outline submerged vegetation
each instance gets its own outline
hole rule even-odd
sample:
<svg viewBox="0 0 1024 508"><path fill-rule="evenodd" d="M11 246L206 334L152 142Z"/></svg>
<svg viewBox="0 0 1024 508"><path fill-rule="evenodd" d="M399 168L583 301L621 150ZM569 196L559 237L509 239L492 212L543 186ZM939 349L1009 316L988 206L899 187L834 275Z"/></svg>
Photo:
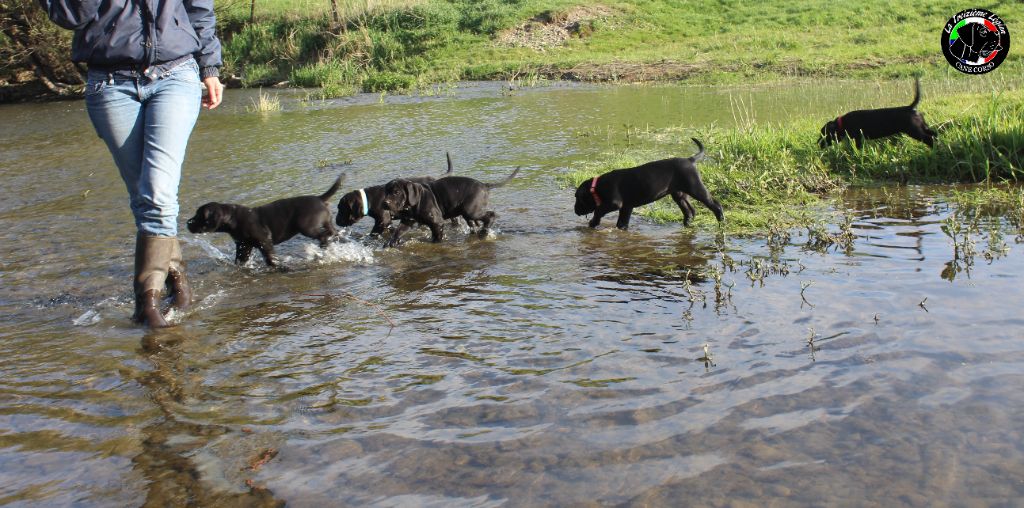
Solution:
<svg viewBox="0 0 1024 508"><path fill-rule="evenodd" d="M634 166L647 161L691 154L696 149L688 145L690 136L703 140L709 157L698 166L707 187L726 209L725 227L731 231L768 233L798 227L819 230L829 208L824 200L829 193L850 186L884 182L905 183L1012 182L1024 179L1024 89L994 94L956 94L930 100L923 110L939 131L939 140L933 148L905 137L868 141L860 151L849 140L822 150L816 143L822 118L800 118L781 125L742 122L741 126L698 129L672 128L655 132L632 132L630 146L608 150L603 157L571 168L561 178L563 185L575 187L584 180L613 169ZM994 202L996 197L1006 207L1024 209L1024 198L1019 190L990 186L983 195L976 191L958 193L956 199ZM637 210L637 213L658 221L682 221L682 215L675 203L667 198ZM696 226L713 226L714 217L697 205ZM820 231L819 238L827 239L827 233Z"/></svg>

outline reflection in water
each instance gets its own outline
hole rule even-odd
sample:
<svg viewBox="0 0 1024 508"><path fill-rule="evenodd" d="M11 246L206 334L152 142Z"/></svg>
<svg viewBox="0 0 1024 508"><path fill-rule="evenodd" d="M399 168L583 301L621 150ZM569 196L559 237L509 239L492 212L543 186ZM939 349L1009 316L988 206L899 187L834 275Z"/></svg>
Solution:
<svg viewBox="0 0 1024 508"><path fill-rule="evenodd" d="M196 461L205 454L229 453L227 462L237 467L238 459L252 455L261 440L256 436L232 437L234 431L226 426L184 421L177 416L177 408L192 401L202 399L201 382L188 368L179 349L196 339L184 326L169 329L149 331L142 339L142 353L152 366L152 370L141 374L137 380L163 415L140 429L141 451L132 458L135 471L145 478L146 492L143 506L284 506L284 502L275 498L267 488L255 484L251 478L242 481L243 475L257 471L256 462L240 468L220 467L204 475Z"/></svg>
<svg viewBox="0 0 1024 508"><path fill-rule="evenodd" d="M182 185L183 210L214 199L256 203L318 191L342 163L351 188L443 171L443 152L452 150L458 174L495 182L519 164L525 171L491 197L499 231L488 239L453 230L440 245L415 232L399 250L364 239L370 221L354 225L327 251L300 240L279 245L288 273L233 266L231 241L223 235L185 236L184 248L199 301L179 328L147 334L130 324L130 222L109 156L93 137L80 102L6 107L0 138L4 190L0 219L0 503L95 506L123 505L508 506L604 504L701 505L1011 504L1024 496L1024 450L1017 422L1024 420L1024 350L1015 333L1024 323L1016 309L1021 293L1020 223L1011 212L963 207L947 199L948 188L900 187L854 191L835 200L836 221L807 231L775 231L767 238L728 237L716 231L636 220L629 231L590 228L571 212L572 192L553 183L559 171L624 140L579 132L621 132L621 126L726 123L732 95L756 96L757 119L786 120L789 111L838 109L835 96L857 103L866 93L854 82L786 88L621 87L550 87L504 97L483 85L451 98L358 98L303 104L285 97L285 111L257 122L230 103L200 120ZM905 82L872 86L901 93Z"/></svg>

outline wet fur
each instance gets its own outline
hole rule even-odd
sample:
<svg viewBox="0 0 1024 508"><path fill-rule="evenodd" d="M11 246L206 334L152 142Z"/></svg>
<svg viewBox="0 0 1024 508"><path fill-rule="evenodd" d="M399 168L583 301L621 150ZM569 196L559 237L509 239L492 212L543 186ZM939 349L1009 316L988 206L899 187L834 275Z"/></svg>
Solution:
<svg viewBox="0 0 1024 508"><path fill-rule="evenodd" d="M188 230L193 233L224 232L230 234L236 245L235 263L243 264L249 260L253 248L259 249L267 265L273 267L279 266L274 257L273 246L288 240L298 234L318 240L322 248L327 246L329 239L337 233L332 222L328 202L340 186L343 178L339 177L328 191L319 196L302 196L283 199L253 208L240 205L211 202L199 207L194 216L187 221Z"/></svg>
<svg viewBox="0 0 1024 508"><path fill-rule="evenodd" d="M374 236L382 234L384 230L390 226L393 218L391 212L384 207L385 185L370 186L363 189L368 202L368 214L375 222L370 234ZM350 227L364 217L362 204L360 195L357 190L348 193L341 197L337 206L336 224L341 227ZM428 184L434 182L436 178L429 176L408 178L407 180L419 183ZM443 175L448 176L453 172L453 166L450 154L446 153L447 165L447 172Z"/></svg>
<svg viewBox="0 0 1024 508"><path fill-rule="evenodd" d="M695 214L694 208L687 199L688 195L701 202L716 215L717 220L722 221L724 217L721 205L711 197L700 177L695 164L704 158L704 147L697 138L692 140L698 147L698 151L693 157L666 159L647 163L640 166L612 171L598 177L596 189L601 205L597 205L590 189L592 180L586 180L576 189L574 210L577 215L595 214L588 224L592 228L596 228L604 215L619 209L617 228L627 229L634 208L654 202L670 194L684 215L684 225L688 225Z"/></svg>
<svg viewBox="0 0 1024 508"><path fill-rule="evenodd" d="M919 80L915 80L915 95L911 104L907 106L889 108L852 111L842 115L842 128L838 118L827 122L820 131L819 147L824 148L833 143L849 138L853 139L858 149L863 147L864 139L877 139L901 134L905 134L932 147L937 133L927 125L922 114L915 110L920 98Z"/></svg>
<svg viewBox="0 0 1024 508"><path fill-rule="evenodd" d="M397 245L402 234L415 223L424 224L431 229L433 242L442 242L444 235L442 225L445 220L461 217L471 226L478 225L483 233L490 227L496 217L495 212L486 210L490 190L504 185L516 175L520 167L505 179L497 183L484 183L472 178L457 176L447 177L425 184L403 179L396 179L385 185L385 206L392 214L400 219L401 223L392 235L387 245L391 247Z"/></svg>

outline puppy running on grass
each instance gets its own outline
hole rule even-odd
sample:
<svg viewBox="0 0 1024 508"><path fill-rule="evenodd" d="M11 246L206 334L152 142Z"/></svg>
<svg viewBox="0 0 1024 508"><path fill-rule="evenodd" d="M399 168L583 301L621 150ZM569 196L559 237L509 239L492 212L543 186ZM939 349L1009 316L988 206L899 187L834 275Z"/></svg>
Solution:
<svg viewBox="0 0 1024 508"><path fill-rule="evenodd" d="M920 99L920 89L919 80L915 80L915 95L911 105L889 108L851 111L825 124L820 131L819 147L823 148L847 138L853 138L858 149L862 148L865 139L878 139L903 133L932 147L937 133L926 124L922 114L915 109Z"/></svg>

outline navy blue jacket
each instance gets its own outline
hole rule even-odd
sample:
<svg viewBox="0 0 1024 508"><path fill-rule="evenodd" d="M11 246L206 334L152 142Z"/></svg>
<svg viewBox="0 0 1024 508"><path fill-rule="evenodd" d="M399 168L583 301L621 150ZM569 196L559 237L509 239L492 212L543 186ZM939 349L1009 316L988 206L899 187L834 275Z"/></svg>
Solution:
<svg viewBox="0 0 1024 508"><path fill-rule="evenodd" d="M199 64L202 77L217 76L222 62L220 42L215 33L214 0L38 0L52 21L62 27L75 30L72 47L72 60L100 67L135 65L146 67L156 64L173 61L191 54Z"/></svg>

